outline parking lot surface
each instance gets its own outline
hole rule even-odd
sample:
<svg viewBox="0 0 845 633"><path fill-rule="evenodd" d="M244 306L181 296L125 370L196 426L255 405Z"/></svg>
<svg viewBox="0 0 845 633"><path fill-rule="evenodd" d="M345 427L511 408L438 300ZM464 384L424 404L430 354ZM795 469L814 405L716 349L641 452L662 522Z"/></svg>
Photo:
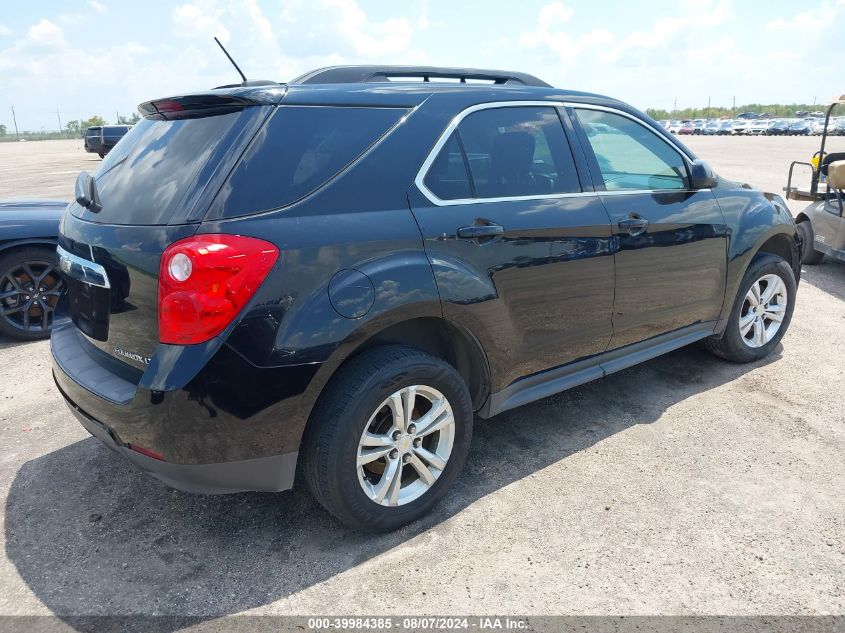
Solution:
<svg viewBox="0 0 845 633"><path fill-rule="evenodd" d="M129 466L85 433L65 408L51 380L48 343L0 342L0 489L3 500L0 614L176 614L215 617L239 613L268 614L844 614L845 605L845 265L829 261L805 269L791 328L772 357L752 365L732 365L695 346L477 424L467 468L443 503L426 519L390 535L358 535L338 525L301 488L287 493L205 497L173 491ZM95 169L100 159L81 151L81 141L0 144L0 198L19 196L70 197L77 170ZM780 193L790 160L808 160L819 143L817 138L694 137L683 139L721 174ZM845 150L845 138L835 138L832 149Z"/></svg>

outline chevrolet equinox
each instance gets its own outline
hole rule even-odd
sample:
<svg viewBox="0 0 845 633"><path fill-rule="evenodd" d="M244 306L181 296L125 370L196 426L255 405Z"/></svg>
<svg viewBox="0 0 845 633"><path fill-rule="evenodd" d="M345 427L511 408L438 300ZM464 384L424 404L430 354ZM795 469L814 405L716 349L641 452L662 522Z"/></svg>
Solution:
<svg viewBox="0 0 845 633"><path fill-rule="evenodd" d="M598 378L700 340L716 355L735 363L762 359L778 345L792 317L800 271L800 239L783 199L722 178L649 117L613 98L550 87L531 75L488 70L362 66L319 69L288 83L252 82L140 104L142 117L93 174L79 174L75 198L63 215L57 254L66 292L57 308L64 317L52 333L53 374L59 390L82 425L111 449L172 487L194 492L279 491L291 488L298 470L320 504L355 529L392 530L427 513L454 482L468 454L474 416L485 418Z"/></svg>

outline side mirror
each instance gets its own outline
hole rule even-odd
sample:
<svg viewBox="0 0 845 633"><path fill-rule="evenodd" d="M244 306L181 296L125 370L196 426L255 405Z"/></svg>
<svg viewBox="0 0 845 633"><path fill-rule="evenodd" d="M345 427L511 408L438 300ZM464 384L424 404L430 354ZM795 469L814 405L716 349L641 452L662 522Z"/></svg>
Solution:
<svg viewBox="0 0 845 633"><path fill-rule="evenodd" d="M695 190L704 189L708 189L716 186L718 182L717 176L710 166L705 162L699 159L695 159L690 166L691 188Z"/></svg>
<svg viewBox="0 0 845 633"><path fill-rule="evenodd" d="M95 213L101 210L101 205L94 179L87 171L82 171L77 178L75 186L75 201Z"/></svg>

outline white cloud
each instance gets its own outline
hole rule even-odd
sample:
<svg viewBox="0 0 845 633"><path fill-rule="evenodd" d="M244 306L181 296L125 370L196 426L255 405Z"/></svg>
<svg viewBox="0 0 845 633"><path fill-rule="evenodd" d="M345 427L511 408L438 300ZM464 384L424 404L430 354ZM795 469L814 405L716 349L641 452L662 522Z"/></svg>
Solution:
<svg viewBox="0 0 845 633"><path fill-rule="evenodd" d="M12 33L11 29L4 25L4 24L0 23L0 37L5 36L11 35Z"/></svg>
<svg viewBox="0 0 845 633"><path fill-rule="evenodd" d="M839 0L834 4L825 1L820 7L799 12L789 18L779 17L771 21L766 25L768 29L782 33L787 32L799 33L806 32L815 33L830 26L836 18L840 7L845 6L845 1Z"/></svg>
<svg viewBox="0 0 845 633"><path fill-rule="evenodd" d="M29 28L27 32L26 40L39 45L54 46L59 46L64 44L64 34L62 29L55 23L47 19L43 19Z"/></svg>
<svg viewBox="0 0 845 633"><path fill-rule="evenodd" d="M217 36L223 43L228 42L230 35L229 31L222 23L220 19L225 11L216 7L215 3L209 2L199 2L195 4L185 4L177 6L172 12L172 17L178 35L193 38L203 37L211 41L212 37Z"/></svg>
<svg viewBox="0 0 845 633"><path fill-rule="evenodd" d="M89 0L88 4L91 8L100 13L104 13L108 12L108 6L96 0Z"/></svg>

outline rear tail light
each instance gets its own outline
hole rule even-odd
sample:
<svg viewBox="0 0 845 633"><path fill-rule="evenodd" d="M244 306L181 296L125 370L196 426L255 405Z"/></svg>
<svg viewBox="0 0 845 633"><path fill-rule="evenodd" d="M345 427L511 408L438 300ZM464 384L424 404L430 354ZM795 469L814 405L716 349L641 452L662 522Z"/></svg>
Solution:
<svg viewBox="0 0 845 633"><path fill-rule="evenodd" d="M197 236L176 242L167 248L162 255L159 276L158 305L159 338L162 343L186 345L208 341L227 327L253 296L278 258L279 252L275 245L259 239L244 236L211 234Z"/></svg>

